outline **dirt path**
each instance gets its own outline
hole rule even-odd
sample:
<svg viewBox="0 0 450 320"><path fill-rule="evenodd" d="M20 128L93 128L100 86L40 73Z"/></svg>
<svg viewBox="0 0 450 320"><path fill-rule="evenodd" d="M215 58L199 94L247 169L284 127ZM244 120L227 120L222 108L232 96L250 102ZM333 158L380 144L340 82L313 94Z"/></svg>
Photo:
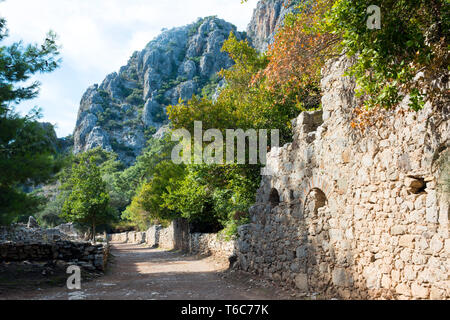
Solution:
<svg viewBox="0 0 450 320"><path fill-rule="evenodd" d="M70 290L64 288L36 289L32 290L11 292L5 295L1 295L0 299L30 299L81 300L85 299L94 300L100 299L141 300L200 299L222 300L239 299L293 299L292 295L276 287L272 283L238 272L224 272L224 268L209 258L199 258L183 255L179 253L129 244L117 244L112 244L112 261L105 275L94 280L82 284L81 290Z"/></svg>

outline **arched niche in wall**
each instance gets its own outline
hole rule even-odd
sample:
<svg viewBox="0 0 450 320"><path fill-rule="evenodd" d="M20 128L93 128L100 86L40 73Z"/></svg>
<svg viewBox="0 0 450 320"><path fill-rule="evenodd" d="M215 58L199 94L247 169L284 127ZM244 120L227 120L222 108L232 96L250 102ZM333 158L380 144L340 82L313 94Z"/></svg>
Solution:
<svg viewBox="0 0 450 320"><path fill-rule="evenodd" d="M319 209L327 205L328 200L324 192L321 190L317 188L313 188L308 194L305 200L304 209L304 215L312 217L317 215Z"/></svg>
<svg viewBox="0 0 450 320"><path fill-rule="evenodd" d="M278 190L274 188L272 188L269 195L269 202L273 208L279 205L280 203L280 198Z"/></svg>

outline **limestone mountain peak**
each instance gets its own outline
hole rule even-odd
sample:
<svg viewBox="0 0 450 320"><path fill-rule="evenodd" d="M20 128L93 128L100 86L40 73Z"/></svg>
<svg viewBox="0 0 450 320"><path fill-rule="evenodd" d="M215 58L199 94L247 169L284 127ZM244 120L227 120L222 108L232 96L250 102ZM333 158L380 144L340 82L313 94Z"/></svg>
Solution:
<svg viewBox="0 0 450 320"><path fill-rule="evenodd" d="M144 148L148 138L167 122L165 111L167 105L178 103L179 99L188 100L195 94L200 94L205 86L214 88L220 81L216 74L223 68L229 68L233 63L227 53L221 51L223 43L232 31L238 39L245 39L245 33L238 32L235 26L223 20L213 16L214 17L199 18L196 22L186 26L165 30L153 40L149 42L142 51L134 52L126 65L120 68L119 72L108 74L100 85L94 85L88 88L81 99L74 136L74 152L78 153L97 147L118 153L120 159L130 165Z"/></svg>

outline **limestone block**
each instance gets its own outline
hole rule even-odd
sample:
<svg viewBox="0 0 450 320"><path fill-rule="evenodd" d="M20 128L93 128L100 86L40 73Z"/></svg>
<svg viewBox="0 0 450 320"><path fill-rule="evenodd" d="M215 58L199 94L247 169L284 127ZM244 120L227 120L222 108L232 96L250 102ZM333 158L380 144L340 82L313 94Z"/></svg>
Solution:
<svg viewBox="0 0 450 320"><path fill-rule="evenodd" d="M411 293L414 298L420 298L424 299L428 298L429 294L429 289L425 287L419 285L415 283L412 283L411 288Z"/></svg>
<svg viewBox="0 0 450 320"><path fill-rule="evenodd" d="M395 236L398 235L403 235L406 231L406 226L402 225L396 225L391 228L391 235Z"/></svg>
<svg viewBox="0 0 450 320"><path fill-rule="evenodd" d="M413 235L402 235L399 239L399 246L403 247L407 247L413 249L414 249L414 244L415 236Z"/></svg>
<svg viewBox="0 0 450 320"><path fill-rule="evenodd" d="M294 281L297 288L302 292L308 292L308 275L306 274L301 273L301 274L296 275Z"/></svg>
<svg viewBox="0 0 450 320"><path fill-rule="evenodd" d="M435 254L439 253L442 249L444 245L443 242L443 240L437 236L435 236L431 239L430 244L430 248L434 254Z"/></svg>
<svg viewBox="0 0 450 320"><path fill-rule="evenodd" d="M353 280L351 276L352 275L347 274L346 270L343 268L334 268L333 272L332 273L332 278L333 284L339 287L349 287L353 285Z"/></svg>
<svg viewBox="0 0 450 320"><path fill-rule="evenodd" d="M397 285L396 289L395 289L397 294L400 294L409 297L411 296L411 291L409 287L405 284L403 283L401 283Z"/></svg>

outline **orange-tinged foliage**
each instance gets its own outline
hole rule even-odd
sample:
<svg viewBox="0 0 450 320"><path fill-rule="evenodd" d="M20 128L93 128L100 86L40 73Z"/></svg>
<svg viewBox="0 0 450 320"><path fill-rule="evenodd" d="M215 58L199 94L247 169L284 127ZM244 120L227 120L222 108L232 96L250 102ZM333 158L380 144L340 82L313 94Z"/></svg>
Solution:
<svg viewBox="0 0 450 320"><path fill-rule="evenodd" d="M269 64L263 71L258 73L254 78L254 82L262 77L266 78L269 90L277 91L282 88L286 96L299 91L303 92L303 97L305 94L315 94L314 89L318 89L321 73L321 69L326 61L335 54L335 45L339 42L339 38L335 35L327 32L324 20L326 14L331 8L335 1L333 0L317 0L315 1L304 1L295 9L300 13L292 13L287 16L285 23L276 34L274 43L270 45L268 50Z"/></svg>

